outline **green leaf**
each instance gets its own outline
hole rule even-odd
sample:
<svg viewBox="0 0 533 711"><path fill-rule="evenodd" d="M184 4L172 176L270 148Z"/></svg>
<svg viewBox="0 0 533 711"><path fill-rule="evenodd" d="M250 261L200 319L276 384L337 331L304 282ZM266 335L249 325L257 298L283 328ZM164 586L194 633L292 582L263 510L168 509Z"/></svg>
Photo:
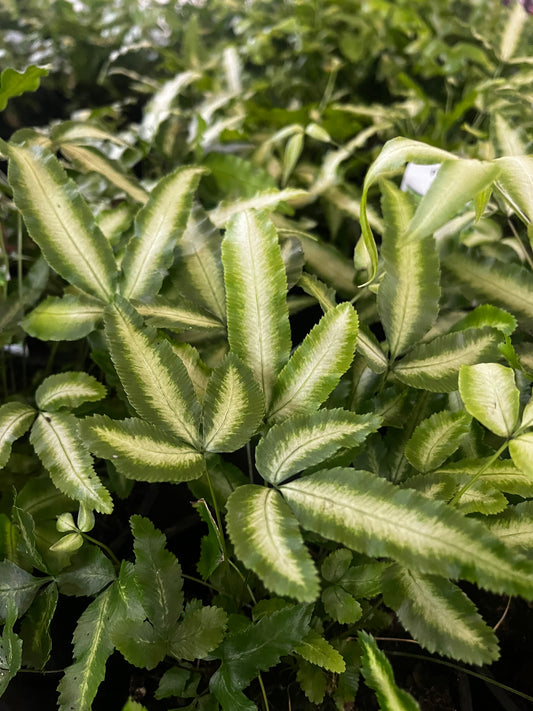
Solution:
<svg viewBox="0 0 533 711"><path fill-rule="evenodd" d="M116 577L112 561L96 546L86 546L78 553L72 557L70 565L54 577L59 588L59 592L64 595L81 596L88 596L97 594Z"/></svg>
<svg viewBox="0 0 533 711"><path fill-rule="evenodd" d="M254 485L242 485L228 498L226 519L229 534L238 558L262 579L267 588L280 595L287 595L304 602L315 600L318 594L318 579L314 564L304 544L297 521L277 491L266 487Z"/></svg>
<svg viewBox="0 0 533 711"><path fill-rule="evenodd" d="M17 506L16 499L12 509L12 520L16 525L20 533L20 545L32 566L41 572L48 573L50 572L37 546L35 522L31 514Z"/></svg>
<svg viewBox="0 0 533 711"><path fill-rule="evenodd" d="M145 300L159 291L165 274L172 261L174 246L185 229L192 204L192 197L201 177L205 172L203 168L192 166L179 168L159 181L151 193L148 201L135 218L133 237L127 245L122 263L122 274L121 293L128 299Z"/></svg>
<svg viewBox="0 0 533 711"><path fill-rule="evenodd" d="M111 301L115 290L116 264L109 244L95 223L93 216L74 183L66 174L53 154L41 146L11 145L9 147L9 181L12 187L15 204L22 214L31 237L39 246L46 260L57 273L72 284L106 302Z"/></svg>
<svg viewBox="0 0 533 711"><path fill-rule="evenodd" d="M385 180L382 184L383 199L382 204L387 226L383 237L382 254L385 273L379 287L377 304L380 316L387 338L391 359L395 359L420 340L425 333L432 327L438 315L440 294L440 266L435 241L431 235L418 239L411 238L411 234L406 229L412 214L412 206L408 195Z"/></svg>
<svg viewBox="0 0 533 711"><path fill-rule="evenodd" d="M61 298L48 296L21 321L21 326L29 335L41 340L66 341L77 340L84 337L95 330L102 318L103 312L103 306L100 301L93 300L81 295L66 294Z"/></svg>
<svg viewBox="0 0 533 711"><path fill-rule="evenodd" d="M243 694L234 693L246 687L257 675L260 671L269 669L279 662L281 656L290 653L305 637L309 630L310 610L308 605L291 606L263 617L259 621L250 624L239 632L227 636L213 655L222 660L222 664L210 679L210 689L222 706L223 711L249 711L256 708Z"/></svg>
<svg viewBox="0 0 533 711"><path fill-rule="evenodd" d="M234 354L229 352L223 361L213 372L207 386L203 407L203 421L204 447L207 452L231 452L239 449L247 443L260 425L264 415L264 404L263 395L249 368Z"/></svg>
<svg viewBox="0 0 533 711"><path fill-rule="evenodd" d="M496 329L503 333L504 335L509 336L516 330L517 326L516 319L511 314L504 310L488 304L484 304L477 307L458 322L456 322L451 330L454 332L471 328L481 328L488 327Z"/></svg>
<svg viewBox="0 0 533 711"><path fill-rule="evenodd" d="M497 186L505 199L512 208L523 220L526 224L533 222L533 198L531 194L531 183L533 179L533 156L520 155L518 156L507 156L500 158L496 161L500 168L500 174L498 178Z"/></svg>
<svg viewBox="0 0 533 711"><path fill-rule="evenodd" d="M0 697L3 695L9 683L15 676L21 667L22 661L22 639L12 630L17 619L17 610L13 601L9 601L7 611L7 613L0 641Z"/></svg>
<svg viewBox="0 0 533 711"><path fill-rule="evenodd" d="M437 468L456 451L470 430L471 418L464 411L456 412L445 411L436 413L419 424L416 428L405 447L405 455L409 462L420 472L427 472Z"/></svg>
<svg viewBox="0 0 533 711"><path fill-rule="evenodd" d="M273 426L262 439L256 449L256 466L262 477L271 483L277 485L294 475L312 466L319 464L336 453L342 448L352 448L361 444L369 434L376 431L380 424L380 419L372 414L361 415L339 409L321 411L311 414L293 415L278 425Z"/></svg>
<svg viewBox="0 0 533 711"><path fill-rule="evenodd" d="M94 471L91 456L78 438L78 427L76 418L70 414L60 413L40 413L31 430L30 440L40 460L49 472L55 486L66 495L102 513L112 513L113 503L110 495Z"/></svg>
<svg viewBox="0 0 533 711"><path fill-rule="evenodd" d="M466 483L468 479L477 475L482 471L479 480L488 484L495 489L511 494L515 494L525 497L533 497L533 481L519 469L515 465L511 459L491 461L493 456L479 459L464 459L446 464L438 469L437 474L449 474L453 476L460 482Z"/></svg>
<svg viewBox="0 0 533 711"><path fill-rule="evenodd" d="M335 290L318 279L314 274L302 273L297 283L299 287L309 295L314 297L320 305L324 313L325 313L336 306L336 301Z"/></svg>
<svg viewBox="0 0 533 711"><path fill-rule="evenodd" d="M335 387L350 365L354 354L358 330L358 320L357 315L350 303L343 303L327 312L313 328L293 354L276 381L273 398L268 417L274 422L278 422L292 415L312 412L318 408Z"/></svg>
<svg viewBox="0 0 533 711"><path fill-rule="evenodd" d="M493 631L483 620L472 601L454 584L442 577L422 575L398 566L393 566L386 571L383 581L383 594L385 603L395 611L402 625L413 637L419 643L431 653L436 652L469 664L481 665L490 663L498 658L499 654L497 637Z"/></svg>
<svg viewBox="0 0 533 711"><path fill-rule="evenodd" d="M19 96L27 92L35 92L40 86L41 77L47 76L49 72L47 68L34 65L29 65L22 73L12 68L7 68L2 71L0 75L0 111L4 110L9 100L14 97Z"/></svg>
<svg viewBox="0 0 533 711"><path fill-rule="evenodd" d="M496 516L492 516L486 519L489 530L500 540L507 546L525 554L530 554L533 544L533 501L525 501L515 505L508 505L506 509Z"/></svg>
<svg viewBox="0 0 533 711"><path fill-rule="evenodd" d="M226 612L220 608L212 606L198 607L190 603L186 608L182 620L175 626L170 642L170 654L177 659L185 659L191 661L204 658L222 642L227 619Z"/></svg>
<svg viewBox="0 0 533 711"><path fill-rule="evenodd" d="M90 711L100 683L104 680L106 663L114 648L111 638L113 616L118 612L113 594L113 587L110 587L98 596L85 610L80 617L73 635L74 653L75 662L66 669L65 673L58 686L59 698L59 711Z"/></svg>
<svg viewBox="0 0 533 711"><path fill-rule="evenodd" d="M175 355L167 342L156 343L156 333L151 329L143 328L141 318L127 302L117 296L116 304L107 308L105 315L106 334L113 362L129 400L140 416L161 427L193 446L199 446L199 405L196 400L192 384L185 367L180 359Z"/></svg>
<svg viewBox="0 0 533 711"><path fill-rule="evenodd" d="M487 428L501 437L510 437L517 425L519 413L519 400L520 394L515 383L514 370L495 363L481 363L473 366L462 366L459 375L459 391L467 411Z"/></svg>
<svg viewBox="0 0 533 711"><path fill-rule="evenodd" d="M211 336L220 333L224 333L224 327L220 320L205 309L190 302L181 301L177 304L172 304L161 298L155 297L150 304L146 305L139 303L134 304L137 311L151 325L158 328L166 328L180 331L197 330L204 331Z"/></svg>
<svg viewBox="0 0 533 711"><path fill-rule="evenodd" d="M286 299L287 286L283 262L275 228L264 213L244 212L235 216L229 224L222 246L227 305L228 338L231 350L249 367L263 392L267 409L271 401L275 378L288 360L290 349L290 332Z"/></svg>
<svg viewBox="0 0 533 711"><path fill-rule="evenodd" d="M406 162L411 161L423 164L441 163L445 160L456 157L446 151L409 139L398 137L387 142L378 157L370 167L365 177L360 206L360 220L363 240L370 258L371 266L369 281L373 280L377 272L378 257L376 247L368 219L367 208L368 191L377 180L387 174L400 169Z"/></svg>
<svg viewBox="0 0 533 711"><path fill-rule="evenodd" d="M513 461L520 470L526 474L533 484L533 432L526 432L512 439L509 445L509 452Z"/></svg>
<svg viewBox="0 0 533 711"><path fill-rule="evenodd" d="M171 697L188 698L196 695L195 689L190 687L197 686L200 676L186 669L178 667L170 667L162 676L154 695L157 700Z"/></svg>
<svg viewBox="0 0 533 711"><path fill-rule="evenodd" d="M296 678L307 698L312 704L319 704L323 701L327 688L328 680L326 675L320 668L304 660L298 659L298 669Z"/></svg>
<svg viewBox="0 0 533 711"><path fill-rule="evenodd" d="M29 609L22 622L20 633L23 643L23 661L25 665L35 669L43 669L49 660L52 647L52 641L50 633L50 625L56 609L58 598L57 586L52 583L42 590Z"/></svg>
<svg viewBox="0 0 533 711"><path fill-rule="evenodd" d="M342 656L329 642L316 632L311 630L299 645L295 647L294 651L308 662L334 673L342 673L346 670L346 665Z"/></svg>
<svg viewBox="0 0 533 711"><path fill-rule="evenodd" d="M0 408L0 467L3 467L8 461L11 454L12 443L24 434L30 427L37 413L33 408L18 402L12 402L4 404Z"/></svg>
<svg viewBox="0 0 533 711"><path fill-rule="evenodd" d="M434 392L451 392L458 389L458 377L461 366L494 360L498 357L497 340L497 333L491 329L468 329L468 330L436 337L432 341L418 346L396 364L393 371L400 381L412 387L424 389Z"/></svg>
<svg viewBox="0 0 533 711"><path fill-rule="evenodd" d="M80 424L80 431L87 446L97 456L110 460L119 471L129 479L153 482L171 481L175 482L186 481L199 477L205 472L205 463L204 456L191 446L164 433L157 427L137 418L116 421L102 415L97 415L84 419Z"/></svg>
<svg viewBox="0 0 533 711"><path fill-rule="evenodd" d="M491 185L498 176L500 171L499 165L495 162L489 162L474 160L458 159L444 161L429 189L422 199L407 229L409 240L421 239L432 234L455 216L466 203Z"/></svg>
<svg viewBox="0 0 533 711"><path fill-rule="evenodd" d="M101 175L108 181L123 191L134 200L141 203L145 203L148 197L146 191L140 186L135 178L126 174L118 162L108 158L95 148L66 143L61 143L60 147L63 154L77 169L84 173L97 173Z"/></svg>
<svg viewBox="0 0 533 711"><path fill-rule="evenodd" d="M332 585L327 587L322 591L321 598L326 614L334 620L342 624L353 624L362 617L362 610L361 606L349 592L339 585Z"/></svg>
<svg viewBox="0 0 533 711"><path fill-rule="evenodd" d="M376 374L384 373L388 367L388 360L376 338L367 327L361 324L358 334L357 341L357 348L358 352L364 359L369 368Z"/></svg>
<svg viewBox="0 0 533 711"><path fill-rule="evenodd" d="M336 468L315 473L280 487L280 491L291 507L303 527L372 557L391 557L406 567L425 573L469 580L496 592L516 593L528 598L533 597L533 589L529 569L533 569L533 563L521 559L514 561L508 550L492 537L481 523L467 518L442 502L433 501L414 491L398 487L367 472L343 468Z"/></svg>
<svg viewBox="0 0 533 711"><path fill-rule="evenodd" d="M135 577L140 587L142 594L142 603L148 618L155 630L163 633L166 637L170 635L183 609L183 600L181 568L175 556L166 549L166 538L149 520L135 514L130 520L132 532L134 537L135 567Z"/></svg>
<svg viewBox="0 0 533 711"><path fill-rule="evenodd" d="M5 620L8 614L9 601L13 599L17 612L17 616L21 617L30 606L40 587L52 579L48 577L34 577L29 573L8 560L0 561L0 620Z"/></svg>
<svg viewBox="0 0 533 711"><path fill-rule="evenodd" d="M362 672L367 685L375 691L378 700L380 711L419 711L419 706L410 694L398 688L395 682L391 666L385 655L378 647L373 637L364 631L359 631L358 636L362 651Z"/></svg>
<svg viewBox="0 0 533 711"><path fill-rule="evenodd" d="M246 199L227 201L223 201L214 209L209 212L209 216L214 225L221 228L231 221L233 217L241 213L256 210L265 213L276 209L279 203L304 198L308 198L309 194L304 190L292 188L286 188L282 190L273 189L260 192L252 197Z"/></svg>
<svg viewBox="0 0 533 711"><path fill-rule="evenodd" d="M283 159L283 172L281 182L285 186L298 161L302 152L304 139L304 135L302 132L298 132L289 139L286 144Z"/></svg>
<svg viewBox="0 0 533 711"><path fill-rule="evenodd" d="M74 409L85 402L95 402L105 397L107 392L106 388L93 377L84 372L74 372L70 371L49 376L42 381L35 393L35 400L39 409L54 412L64 407Z"/></svg>
<svg viewBox="0 0 533 711"><path fill-rule="evenodd" d="M515 53L520 41L521 36L526 26L528 19L528 15L521 3L513 3L512 9L509 12L507 20L504 27L500 41L499 52L500 57L503 62L507 62Z"/></svg>
<svg viewBox="0 0 533 711"><path fill-rule="evenodd" d="M515 316L533 320L533 277L530 271L516 264L497 262L493 263L482 260L478 257L463 250L456 248L443 258L444 265L463 286L466 292L498 304L509 310Z"/></svg>

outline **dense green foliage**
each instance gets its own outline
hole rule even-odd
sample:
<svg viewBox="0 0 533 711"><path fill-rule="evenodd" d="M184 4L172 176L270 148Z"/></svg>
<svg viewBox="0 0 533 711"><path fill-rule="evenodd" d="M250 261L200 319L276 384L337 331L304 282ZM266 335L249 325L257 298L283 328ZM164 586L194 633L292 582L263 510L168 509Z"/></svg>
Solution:
<svg viewBox="0 0 533 711"><path fill-rule="evenodd" d="M533 157L528 154L533 59L528 54L528 15L519 3L412 0L297 0L237 2L212 0L202 5L12 0L0 8L4 69L0 76L1 172L0 360L0 694L22 671L49 671L58 655L53 623L64 614L69 596L87 598L72 635L73 651L58 686L59 711L90 711L99 689L111 683L125 708L251 711L256 708L337 709L359 708L402 709L419 709L416 699L396 685L390 661L377 644L392 624L426 650L468 665L488 665L500 656L497 634L478 610L478 589L533 600L533 421L531 335L533 316ZM110 657L120 655L129 670L148 669L155 686L140 706L128 697L128 682L107 673ZM423 190L404 183L413 165L439 167Z"/></svg>

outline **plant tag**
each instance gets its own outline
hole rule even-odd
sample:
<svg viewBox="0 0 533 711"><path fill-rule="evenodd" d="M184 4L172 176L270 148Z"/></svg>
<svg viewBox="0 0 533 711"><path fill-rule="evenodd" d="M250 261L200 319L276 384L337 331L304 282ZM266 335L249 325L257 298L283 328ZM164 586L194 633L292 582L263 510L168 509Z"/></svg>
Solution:
<svg viewBox="0 0 533 711"><path fill-rule="evenodd" d="M429 189L440 167L440 164L423 164L407 163L401 185L401 190L405 192L410 189L420 195L425 195Z"/></svg>

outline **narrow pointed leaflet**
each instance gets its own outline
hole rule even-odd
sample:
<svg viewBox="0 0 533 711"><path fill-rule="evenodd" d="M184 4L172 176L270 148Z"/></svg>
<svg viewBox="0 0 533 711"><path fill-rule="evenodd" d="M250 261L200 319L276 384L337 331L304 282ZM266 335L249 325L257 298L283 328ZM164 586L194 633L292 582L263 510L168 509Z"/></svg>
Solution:
<svg viewBox="0 0 533 711"><path fill-rule="evenodd" d="M106 334L114 364L130 402L140 415L156 426L162 427L184 441L196 447L200 447L199 423L199 407L190 378L184 365L165 340L157 344L155 330L148 328L143 328L142 319L124 299L118 296L115 305L107 307L105 316Z"/></svg>
<svg viewBox="0 0 533 711"><path fill-rule="evenodd" d="M46 260L58 274L74 285L106 302L110 302L114 294L117 268L110 246L95 222L92 214L73 181L69 178L53 154L43 147L11 144L9 148L9 181L13 189L15 203L22 214L31 237L39 245Z"/></svg>
<svg viewBox="0 0 533 711"><path fill-rule="evenodd" d="M249 367L263 392L267 408L271 400L275 379L288 359L290 351L290 332L286 299L287 285L283 262L275 228L264 213L248 211L234 216L230 222L222 246L222 256L226 289L228 338L231 350Z"/></svg>

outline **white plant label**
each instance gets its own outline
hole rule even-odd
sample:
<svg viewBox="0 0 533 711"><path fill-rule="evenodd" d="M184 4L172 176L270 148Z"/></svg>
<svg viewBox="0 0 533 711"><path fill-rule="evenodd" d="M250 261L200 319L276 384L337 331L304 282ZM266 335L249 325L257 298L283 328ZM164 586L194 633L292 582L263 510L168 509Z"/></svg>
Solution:
<svg viewBox="0 0 533 711"><path fill-rule="evenodd" d="M406 191L410 189L420 195L425 195L429 189L440 167L440 164L423 164L407 163L401 185L401 190Z"/></svg>

